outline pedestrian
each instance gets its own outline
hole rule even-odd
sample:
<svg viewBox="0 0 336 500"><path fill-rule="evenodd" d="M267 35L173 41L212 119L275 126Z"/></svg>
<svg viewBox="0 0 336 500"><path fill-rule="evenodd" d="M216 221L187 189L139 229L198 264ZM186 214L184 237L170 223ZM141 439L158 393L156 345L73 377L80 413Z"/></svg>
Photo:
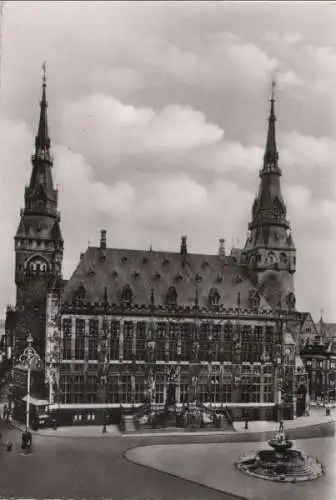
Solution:
<svg viewBox="0 0 336 500"><path fill-rule="evenodd" d="M6 450L9 452L13 451L12 450L12 443L8 440L7 439L6 446Z"/></svg>

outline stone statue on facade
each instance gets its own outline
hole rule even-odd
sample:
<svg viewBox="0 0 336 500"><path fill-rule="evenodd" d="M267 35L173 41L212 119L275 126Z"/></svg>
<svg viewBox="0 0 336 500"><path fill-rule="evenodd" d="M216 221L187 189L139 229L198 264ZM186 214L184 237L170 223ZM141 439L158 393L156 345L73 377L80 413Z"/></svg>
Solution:
<svg viewBox="0 0 336 500"><path fill-rule="evenodd" d="M199 351L200 345L198 341L194 341L192 347L192 361L197 363L199 355Z"/></svg>
<svg viewBox="0 0 336 500"><path fill-rule="evenodd" d="M147 380L146 388L147 398L150 404L153 401L155 397L155 378L152 369L150 369Z"/></svg>
<svg viewBox="0 0 336 500"><path fill-rule="evenodd" d="M180 373L180 369L179 367L175 365L176 366L172 365L168 370L167 379L168 390L167 391L167 396L166 405L168 406L172 405L176 403L176 395L175 397L177 380L178 378Z"/></svg>
<svg viewBox="0 0 336 500"><path fill-rule="evenodd" d="M197 376L196 374L191 377L191 381L190 394L190 402L195 402L197 399L198 381L198 374Z"/></svg>

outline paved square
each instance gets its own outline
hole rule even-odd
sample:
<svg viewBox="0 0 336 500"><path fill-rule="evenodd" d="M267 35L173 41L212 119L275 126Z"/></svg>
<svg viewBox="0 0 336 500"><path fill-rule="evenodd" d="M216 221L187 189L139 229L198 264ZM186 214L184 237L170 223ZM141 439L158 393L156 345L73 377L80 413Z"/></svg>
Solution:
<svg viewBox="0 0 336 500"><path fill-rule="evenodd" d="M175 475L221 491L241 496L249 500L290 500L332 500L336 498L336 438L315 438L307 440L298 440L294 442L294 447L311 456L318 458L326 467L327 471L326 475L319 479L299 484L277 483L249 477L238 471L234 463L241 453L254 449L261 449L268 447L267 443L232 443L164 445L145 446L129 450L126 455L128 459L149 467Z"/></svg>

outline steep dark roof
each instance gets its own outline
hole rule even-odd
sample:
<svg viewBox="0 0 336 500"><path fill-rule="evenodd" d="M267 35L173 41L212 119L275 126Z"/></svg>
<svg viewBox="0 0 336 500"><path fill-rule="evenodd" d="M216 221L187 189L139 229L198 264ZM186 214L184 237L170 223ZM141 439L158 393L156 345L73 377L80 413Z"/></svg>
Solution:
<svg viewBox="0 0 336 500"><path fill-rule="evenodd" d="M220 257L216 255L189 254L185 257L179 253L159 251L151 251L116 249L103 249L90 246L81 258L76 269L65 287L62 297L63 302L72 302L75 298L77 292L85 290L85 299L89 302L96 302L103 301L106 295L109 303L119 303L122 291L127 284L132 290L132 303L137 304L150 304L152 288L154 292L154 299L156 306L165 304L167 293L170 287L175 287L177 294L177 303L182 306L194 306L197 288L198 292L198 301L200 306L207 306L211 289L217 289L219 296L219 303L228 308L237 306L240 301L240 308L249 308L249 293L257 290L243 273L243 269L230 257ZM272 309L261 296L260 307L266 309Z"/></svg>

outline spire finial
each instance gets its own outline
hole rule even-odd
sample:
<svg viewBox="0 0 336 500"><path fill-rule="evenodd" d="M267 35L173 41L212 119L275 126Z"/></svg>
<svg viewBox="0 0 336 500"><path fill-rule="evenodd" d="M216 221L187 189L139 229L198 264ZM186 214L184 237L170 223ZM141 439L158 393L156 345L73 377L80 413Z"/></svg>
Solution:
<svg viewBox="0 0 336 500"><path fill-rule="evenodd" d="M43 86L46 86L46 73L47 63L45 60L42 65L42 71L43 75L42 78Z"/></svg>
<svg viewBox="0 0 336 500"><path fill-rule="evenodd" d="M275 101L275 95L276 81L274 76L272 77L271 86L271 101Z"/></svg>
<svg viewBox="0 0 336 500"><path fill-rule="evenodd" d="M35 141L35 159L45 160L51 162L52 164L52 160L50 152L50 140L48 132L47 105L48 107L46 96L46 61L44 61L42 65L42 98L40 104L40 116L39 121L38 132Z"/></svg>
<svg viewBox="0 0 336 500"><path fill-rule="evenodd" d="M278 166L278 155L276 143L276 133L275 124L276 120L275 111L275 92L276 82L273 76L271 83L271 90L270 109L268 121L268 128L266 145L264 157L264 165L261 171L261 175L271 173L275 173L281 176L281 172Z"/></svg>

